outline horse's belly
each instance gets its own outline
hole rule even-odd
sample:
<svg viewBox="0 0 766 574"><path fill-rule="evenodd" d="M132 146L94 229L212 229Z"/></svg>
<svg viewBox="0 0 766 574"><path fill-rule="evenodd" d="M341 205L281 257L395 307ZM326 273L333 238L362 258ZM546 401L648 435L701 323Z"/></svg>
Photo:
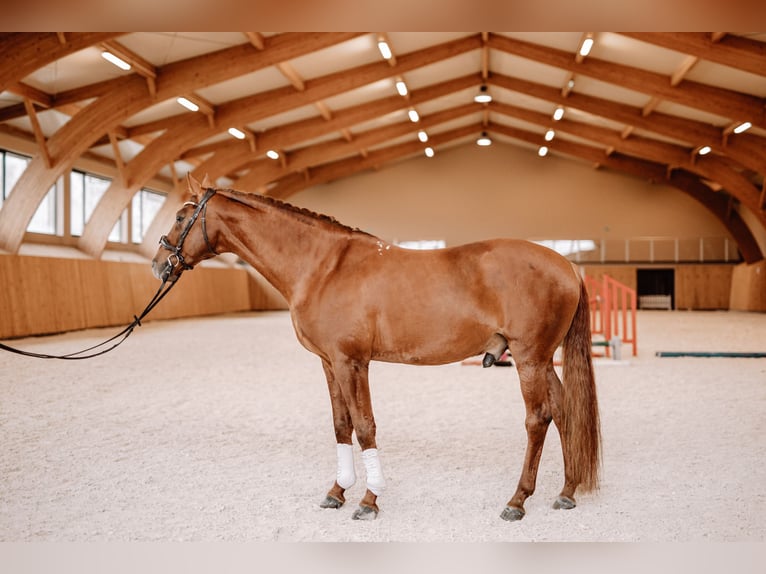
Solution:
<svg viewBox="0 0 766 574"><path fill-rule="evenodd" d="M456 362L484 352L490 344L496 330L472 320L447 320L443 317L434 317L430 323L416 317L404 317L395 324L390 323L378 326L372 352L372 359L380 361L427 365L435 365Z"/></svg>

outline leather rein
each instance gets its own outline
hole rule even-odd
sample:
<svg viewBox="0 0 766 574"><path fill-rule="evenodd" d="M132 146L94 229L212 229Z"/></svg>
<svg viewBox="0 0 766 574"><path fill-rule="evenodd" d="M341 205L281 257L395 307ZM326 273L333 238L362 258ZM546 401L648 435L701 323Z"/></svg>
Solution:
<svg viewBox="0 0 766 574"><path fill-rule="evenodd" d="M60 355L30 352L15 348L0 342L0 349L25 356L46 359L78 360L91 358L102 355L112 350L124 342L137 326L141 326L141 320L163 299L176 283L178 279L185 270L190 270L194 267L185 262L182 252L183 244L195 222L200 218L203 236L208 250L215 255L217 254L209 242L205 223L207 202L217 191L212 188L208 188L199 203L188 202L186 204L195 206L195 210L180 235L177 245L173 246L169 241L166 235L161 236L159 243L164 248L172 252L167 259L168 265L162 275L162 282L159 288L140 315L134 316L134 320L121 331L112 337L98 344L76 352ZM181 271L174 275L170 275L176 267L180 267Z"/></svg>

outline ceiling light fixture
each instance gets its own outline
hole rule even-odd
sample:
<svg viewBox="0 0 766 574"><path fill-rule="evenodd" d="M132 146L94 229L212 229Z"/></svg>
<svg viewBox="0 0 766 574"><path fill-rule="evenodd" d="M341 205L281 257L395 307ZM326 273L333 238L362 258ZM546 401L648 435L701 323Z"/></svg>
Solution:
<svg viewBox="0 0 766 574"><path fill-rule="evenodd" d="M752 126L751 122L747 121L745 121L733 129L734 134L740 134L746 131L752 127Z"/></svg>
<svg viewBox="0 0 766 574"><path fill-rule="evenodd" d="M411 122L416 123L419 121L419 116L418 112L414 109L410 109L408 112L408 115Z"/></svg>
<svg viewBox="0 0 766 574"><path fill-rule="evenodd" d="M405 82L403 80L399 79L396 83L396 88L399 95L405 97L408 93L408 89Z"/></svg>
<svg viewBox="0 0 766 574"><path fill-rule="evenodd" d="M390 48L385 40L378 40L378 48L383 58L387 60L391 59L393 54Z"/></svg>
<svg viewBox="0 0 766 574"><path fill-rule="evenodd" d="M180 105L193 112L199 111L199 106L190 100L184 97L177 97L177 101Z"/></svg>
<svg viewBox="0 0 766 574"><path fill-rule="evenodd" d="M474 97L474 102L483 104L488 103L492 101L492 97L489 93L486 85L483 84L480 88L478 93Z"/></svg>
<svg viewBox="0 0 766 574"><path fill-rule="evenodd" d="M592 36L589 35L584 38L579 50L579 55L585 58L589 54L594 44L594 40Z"/></svg>
<svg viewBox="0 0 766 574"><path fill-rule="evenodd" d="M433 157L435 153L432 147L426 147L424 151L425 155L430 158Z"/></svg>
<svg viewBox="0 0 766 574"><path fill-rule="evenodd" d="M228 129L228 133L234 137L241 140L244 140L246 136L244 132L236 128L233 127Z"/></svg>
<svg viewBox="0 0 766 574"><path fill-rule="evenodd" d="M418 132L418 138L420 142L424 143L428 141L428 134L423 130L422 130Z"/></svg>
<svg viewBox="0 0 766 574"><path fill-rule="evenodd" d="M562 106L558 106L554 112L553 117L553 121L557 121L561 120L564 114L564 109Z"/></svg>
<svg viewBox="0 0 766 574"><path fill-rule="evenodd" d="M545 157L548 153L548 151L549 151L547 146L541 146L538 151L538 155L541 157Z"/></svg>
<svg viewBox="0 0 766 574"><path fill-rule="evenodd" d="M550 129L546 132L544 137L545 141L549 142L553 140L555 136L555 131L552 129Z"/></svg>
<svg viewBox="0 0 766 574"><path fill-rule="evenodd" d="M117 56L108 51L102 51L101 55L103 58L119 68L126 71L131 69L131 65Z"/></svg>
<svg viewBox="0 0 766 574"><path fill-rule="evenodd" d="M492 144L492 140L488 136L486 131L483 131L480 137L476 140L476 144L479 146L484 147L490 146Z"/></svg>
<svg viewBox="0 0 766 574"><path fill-rule="evenodd" d="M698 154L702 156L709 154L712 150L711 146L705 145L698 150Z"/></svg>
<svg viewBox="0 0 766 574"><path fill-rule="evenodd" d="M267 157L274 160L279 159L280 155L279 154L276 150L271 149L266 152Z"/></svg>

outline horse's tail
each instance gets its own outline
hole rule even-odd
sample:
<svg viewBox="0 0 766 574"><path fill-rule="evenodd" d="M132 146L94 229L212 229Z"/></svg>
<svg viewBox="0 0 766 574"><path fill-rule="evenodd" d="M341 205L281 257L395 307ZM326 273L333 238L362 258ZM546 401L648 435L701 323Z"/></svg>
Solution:
<svg viewBox="0 0 766 574"><path fill-rule="evenodd" d="M585 491L598 489L601 458L601 432L592 357L592 346L588 292L583 280L581 279L579 304L563 343L564 437L568 456L568 461L572 479Z"/></svg>

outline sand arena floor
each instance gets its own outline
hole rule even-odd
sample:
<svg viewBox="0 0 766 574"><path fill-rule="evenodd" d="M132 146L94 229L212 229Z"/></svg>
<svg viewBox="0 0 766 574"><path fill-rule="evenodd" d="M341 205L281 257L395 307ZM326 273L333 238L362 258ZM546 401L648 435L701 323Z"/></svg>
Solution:
<svg viewBox="0 0 766 574"><path fill-rule="evenodd" d="M576 510L558 512L550 507L563 482L560 442L553 426L548 432L535 494L526 502L527 517L519 523L507 523L498 517L515 488L525 448L524 411L515 368L452 365L425 367L372 363L371 382L381 460L388 484L376 522L353 522L350 516L364 490L363 471L357 449L357 484L347 492L349 503L338 511L318 508L335 475L335 450L329 400L319 360L297 344L287 312L254 313L144 324L119 350L85 361L46 361L2 353L0 363L0 542L210 541L411 541L422 542L529 541L764 542L766 531L766 359L656 358L655 350L766 351L766 314L639 311L639 356L620 364L598 360L596 368L604 441L603 481L600 492L579 496ZM15 341L16 346L41 352L71 352L99 341L117 330L103 329Z"/></svg>

